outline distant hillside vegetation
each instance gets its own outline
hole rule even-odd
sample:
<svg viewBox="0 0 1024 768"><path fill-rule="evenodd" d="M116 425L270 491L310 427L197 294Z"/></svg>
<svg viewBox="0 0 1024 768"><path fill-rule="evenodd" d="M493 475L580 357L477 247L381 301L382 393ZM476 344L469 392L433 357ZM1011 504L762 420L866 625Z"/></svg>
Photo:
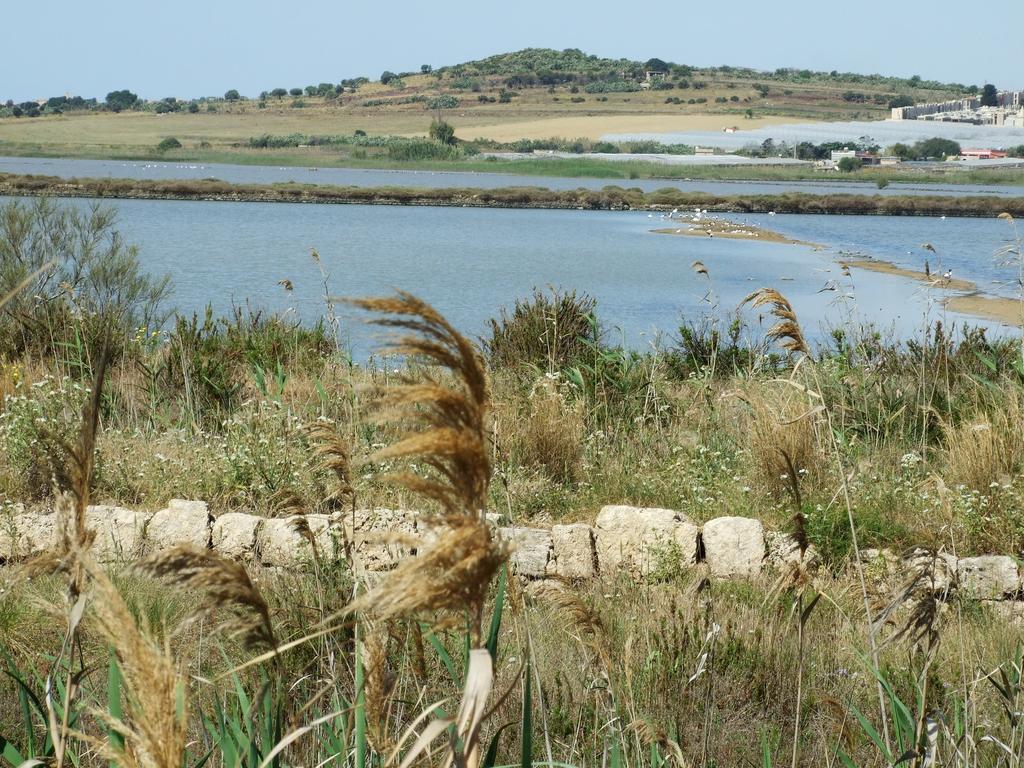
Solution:
<svg viewBox="0 0 1024 768"><path fill-rule="evenodd" d="M518 51L494 55L483 59L441 67L434 71L458 77L469 75L533 75L537 84L549 85L582 80L607 79L643 77L646 72L662 72L671 77L689 77L695 75L715 75L798 83L824 79L840 85L844 83L869 85L897 90L933 90L945 92L977 92L978 86L925 80L918 76L908 78L834 71L829 72L792 68L779 68L773 71L723 65L719 67L697 67L654 58L644 61L598 57L574 48L559 50L544 48L529 48Z"/></svg>

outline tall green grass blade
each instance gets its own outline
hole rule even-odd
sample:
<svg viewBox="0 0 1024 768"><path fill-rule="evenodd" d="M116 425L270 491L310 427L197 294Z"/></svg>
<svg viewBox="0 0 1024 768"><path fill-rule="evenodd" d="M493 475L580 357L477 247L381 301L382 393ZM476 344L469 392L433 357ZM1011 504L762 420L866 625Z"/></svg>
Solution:
<svg viewBox="0 0 1024 768"><path fill-rule="evenodd" d="M356 700L354 713L355 717L355 731L354 735L355 745L355 768L366 768L367 742L367 730L365 696L365 671L363 663L362 646L362 627L361 622L357 622L355 628L355 692Z"/></svg>
<svg viewBox="0 0 1024 768"><path fill-rule="evenodd" d="M503 732L513 724L511 721L500 726L491 738L489 745L482 764L482 768L494 768L496 763L499 746L500 737Z"/></svg>
<svg viewBox="0 0 1024 768"><path fill-rule="evenodd" d="M507 563L500 571L498 580L496 597L486 646L492 660L492 664L497 665L498 661L497 653L499 636L503 614L504 602L507 585L508 569Z"/></svg>
<svg viewBox="0 0 1024 768"><path fill-rule="evenodd" d="M461 688L462 686L462 676L456 664L444 644L433 632L425 622L421 626L426 638L441 662L445 667L454 683Z"/></svg>
<svg viewBox="0 0 1024 768"><path fill-rule="evenodd" d="M525 669L521 727L521 755L520 768L531 768L533 747L532 742L532 707L531 684L531 665L528 661Z"/></svg>
<svg viewBox="0 0 1024 768"><path fill-rule="evenodd" d="M115 653L112 648L109 653L108 681L107 692L107 706L108 714L112 721L117 722L123 721L123 711L121 698L122 682L122 677ZM114 728L108 727L108 740L112 749L119 752L124 748L124 736ZM116 761L111 760L110 764L111 768L116 768Z"/></svg>
<svg viewBox="0 0 1024 768"><path fill-rule="evenodd" d="M12 768L17 768L26 762L26 758L22 756L20 752L16 749L12 743L0 735L0 747L2 747L0 754Z"/></svg>

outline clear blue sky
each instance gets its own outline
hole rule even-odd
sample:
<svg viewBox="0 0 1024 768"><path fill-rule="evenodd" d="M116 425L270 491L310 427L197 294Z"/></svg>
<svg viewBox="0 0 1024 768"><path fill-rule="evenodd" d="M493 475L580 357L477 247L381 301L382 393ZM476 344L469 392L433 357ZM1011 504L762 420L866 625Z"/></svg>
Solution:
<svg viewBox="0 0 1024 768"><path fill-rule="evenodd" d="M274 87L291 87L364 75L375 78L384 70L416 70L424 62L437 66L527 47L577 48L602 56L644 59L655 57L693 65L734 65L768 69L791 67L911 76L970 84L992 82L1003 88L1024 88L1024 54L1020 53L1024 16L1023 0L985 0L968 4L946 0L866 0L838 5L820 0L736 1L691 3L528 0L497 4L459 0L436 2L310 0L289 3L260 0L6 0L3 10L4 43L0 51L0 97L19 100L68 93L102 98L109 90L128 88L145 97L220 95L232 87L249 96Z"/></svg>

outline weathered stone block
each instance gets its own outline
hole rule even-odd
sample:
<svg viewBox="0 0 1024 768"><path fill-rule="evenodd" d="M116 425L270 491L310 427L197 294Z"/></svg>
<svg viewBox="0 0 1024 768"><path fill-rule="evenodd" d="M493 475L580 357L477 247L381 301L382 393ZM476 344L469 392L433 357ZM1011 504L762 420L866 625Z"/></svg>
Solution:
<svg viewBox="0 0 1024 768"><path fill-rule="evenodd" d="M551 532L543 529L521 528L501 528L498 532L501 538L513 543L515 548L510 558L510 562L514 571L519 575L531 578L537 578L542 577L546 574L552 548L552 537Z"/></svg>
<svg viewBox="0 0 1024 768"><path fill-rule="evenodd" d="M793 535L786 533L767 531L765 535L766 552L765 565L776 572L781 572L786 566L801 564L810 571L816 570L820 563L817 551L811 544L801 557L799 544Z"/></svg>
<svg viewBox="0 0 1024 768"><path fill-rule="evenodd" d="M418 545L417 528L417 515L415 511L381 508L357 510L353 513L340 513L340 519L343 523L346 540L352 545L357 567L366 571L383 571L393 567L402 559L410 555Z"/></svg>
<svg viewBox="0 0 1024 768"><path fill-rule="evenodd" d="M572 524L570 525L556 525L551 528L552 544L552 555L548 565L548 574L568 579L582 579L593 578L596 574L596 557L593 528L585 524Z"/></svg>
<svg viewBox="0 0 1024 768"><path fill-rule="evenodd" d="M957 574L960 586L968 595L981 599L998 600L1018 593L1020 589L1020 578L1016 562L1009 556L980 556L982 557L961 558L958 563Z"/></svg>
<svg viewBox="0 0 1024 768"><path fill-rule="evenodd" d="M86 511L86 525L96 533L92 551L99 561L132 561L142 554L144 542L144 530L152 514L111 506L89 506Z"/></svg>
<svg viewBox="0 0 1024 768"><path fill-rule="evenodd" d="M211 529L210 514L206 503L202 501L192 501L172 499L167 508L157 512L152 516L146 529L146 537L147 549L152 552L168 549L178 545L190 544L204 549L210 547Z"/></svg>
<svg viewBox="0 0 1024 768"><path fill-rule="evenodd" d="M952 555L944 552L934 553L927 550L918 548L910 552L904 560L901 570L904 580L917 579L918 588L930 592L936 596L947 595L956 589L958 584L958 559Z"/></svg>
<svg viewBox="0 0 1024 768"><path fill-rule="evenodd" d="M7 560L17 560L37 555L53 547L56 542L56 515L29 513L19 511L0 520L0 558Z"/></svg>
<svg viewBox="0 0 1024 768"><path fill-rule="evenodd" d="M258 528L264 519L253 515L229 512L219 515L213 523L211 538L213 549L221 555L227 558L244 561L251 561L256 545Z"/></svg>
<svg viewBox="0 0 1024 768"><path fill-rule="evenodd" d="M646 577L663 565L669 564L686 566L696 561L698 529L685 515L674 510L613 505L603 507L599 513L594 528L598 566L601 575L612 576L623 570L634 578Z"/></svg>
<svg viewBox="0 0 1024 768"><path fill-rule="evenodd" d="M264 566L285 567L295 567L311 563L314 557L311 541L315 542L318 555L325 560L333 559L338 548L335 542L344 535L340 524L335 516L321 515L308 515L268 519L258 528L257 545L260 561Z"/></svg>
<svg viewBox="0 0 1024 768"><path fill-rule="evenodd" d="M760 520L738 517L720 517L707 522L703 528L703 538L705 558L711 574L720 578L753 578L760 575L766 552L764 530Z"/></svg>

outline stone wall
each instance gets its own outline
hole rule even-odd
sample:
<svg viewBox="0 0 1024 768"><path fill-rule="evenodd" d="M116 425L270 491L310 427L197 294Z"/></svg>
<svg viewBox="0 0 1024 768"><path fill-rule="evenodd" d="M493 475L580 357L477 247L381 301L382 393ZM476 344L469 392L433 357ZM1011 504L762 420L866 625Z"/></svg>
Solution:
<svg viewBox="0 0 1024 768"><path fill-rule="evenodd" d="M549 529L502 526L499 515L488 516L500 536L515 544L511 562L516 573L526 579L558 578L576 580L624 576L637 580L672 576L676 572L702 563L711 577L723 579L757 579L801 558L798 546L790 535L765 530L758 520L740 517L719 517L698 525L679 512L667 509L608 505L600 510L593 526L581 523L554 526ZM94 550L104 562L125 562L183 543L206 547L246 564L271 568L301 568L313 559L313 546L325 560L343 556L346 541L350 544L359 570L384 571L401 558L415 554L424 532L413 510L367 509L352 514L312 515L268 519L237 512L212 515L204 501L172 500L165 509L153 513L108 506L89 506L87 524L96 531ZM882 592L928 564L932 589L946 593L956 591L984 600L1003 602L1024 614L1020 563L1010 556L956 557L916 550L902 558L886 550L863 550L862 559L873 590ZM16 562L54 546L57 534L56 515L13 511L0 519L0 560ZM813 549L804 554L807 567L817 566Z"/></svg>

